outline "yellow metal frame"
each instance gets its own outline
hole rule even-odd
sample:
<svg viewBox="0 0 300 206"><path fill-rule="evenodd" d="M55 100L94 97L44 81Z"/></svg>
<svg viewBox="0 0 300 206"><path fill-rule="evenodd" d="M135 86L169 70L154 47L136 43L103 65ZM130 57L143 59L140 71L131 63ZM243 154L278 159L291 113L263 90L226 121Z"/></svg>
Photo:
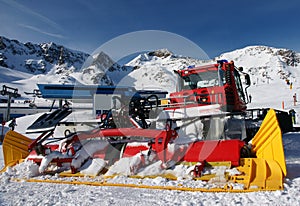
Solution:
<svg viewBox="0 0 300 206"><path fill-rule="evenodd" d="M267 161L273 160L277 162L279 165L284 176L286 176L287 172L285 158L283 145L282 138L282 133L276 116L276 112L272 109L270 109L262 123L262 124L259 130L252 140L252 149L256 154L257 158L261 158L266 160Z"/></svg>
<svg viewBox="0 0 300 206"><path fill-rule="evenodd" d="M6 133L3 143L2 147L3 149L4 160L5 166L11 166L17 164L20 160L24 159L29 155L28 146L33 140L18 133L14 131L11 130Z"/></svg>

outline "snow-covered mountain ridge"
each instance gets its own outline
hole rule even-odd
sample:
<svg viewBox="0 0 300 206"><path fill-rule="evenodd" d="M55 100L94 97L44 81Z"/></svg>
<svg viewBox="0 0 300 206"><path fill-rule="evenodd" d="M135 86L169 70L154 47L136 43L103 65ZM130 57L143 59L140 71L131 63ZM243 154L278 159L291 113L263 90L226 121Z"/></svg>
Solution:
<svg viewBox="0 0 300 206"><path fill-rule="evenodd" d="M288 80L293 81L297 76L296 71L300 71L300 54L288 49L281 49L265 46L249 46L244 48L225 53L211 60L204 60L204 61L176 55L166 50L159 50L159 53L152 52L141 54L127 64L133 67L134 71L129 74L133 79L137 79L140 81L135 81L134 85L138 88L142 88L154 85L167 89L169 91L173 91L176 87L176 78L173 70L185 68L191 65L201 65L213 63L220 59L233 60L236 66L244 68L244 71L250 74L253 84L263 84L271 82L278 79L284 82ZM160 54L165 52L165 54Z"/></svg>
<svg viewBox="0 0 300 206"><path fill-rule="evenodd" d="M31 91L36 88L36 83L44 83L73 84L77 83L86 84L97 84L112 85L116 83L110 78L116 74L124 72L131 71L131 68L121 66L111 60L105 53L101 52L92 56L83 52L71 50L61 45L58 45L52 42L48 43L34 44L30 42L22 43L17 40L13 40L0 36L0 67L1 75L0 80L2 84L6 84L13 87L17 87L22 91Z"/></svg>
<svg viewBox="0 0 300 206"><path fill-rule="evenodd" d="M128 74L128 77L135 80L132 85L138 89L147 89L160 88L169 91L175 91L176 85L177 77L173 71L174 70L182 69L192 65L201 65L208 61L206 61L195 59L189 57L185 57L174 54L166 49L160 49L158 50L149 52L141 54L126 64L126 66L129 66L133 68L132 72Z"/></svg>
<svg viewBox="0 0 300 206"><path fill-rule="evenodd" d="M133 68L129 66L127 66L121 65L115 62L105 53L101 51L100 53L97 53L90 57L85 63L82 67L81 71L80 71L78 75L82 77L76 79L83 84L87 84L108 85L114 85L118 84L118 83L122 77L126 76L129 72L131 72Z"/></svg>
<svg viewBox="0 0 300 206"><path fill-rule="evenodd" d="M269 82L277 78L279 78L286 81L287 80L291 81L296 78L295 71L299 69L300 58L300 54L288 49L280 49L272 47L264 46L249 46L242 49L240 49L230 52L222 54L218 59L230 59L234 61L236 65L244 67L245 71L249 73L252 77L254 83L264 83Z"/></svg>
<svg viewBox="0 0 300 206"><path fill-rule="evenodd" d="M56 65L56 73L62 73L64 69L77 69L81 67L81 66L89 56L89 54L77 51L72 50L60 45L58 45L52 42L48 43L35 44L28 42L24 44L16 40L11 40L4 37L0 37L0 66L24 72L35 74L44 74L48 72Z"/></svg>
<svg viewBox="0 0 300 206"><path fill-rule="evenodd" d="M284 82L288 80L292 82L297 79L297 71L300 71L300 54L294 51L287 49L281 49L265 46L250 46L225 53L210 60L200 60L182 56L171 52L166 49L160 49L139 54L134 58L123 65L119 65L103 52L91 55L78 51L74 51L54 43L33 44L29 42L24 44L1 36L0 41L0 69L2 74L1 81L12 86L20 87L24 87L24 90L34 90L36 83L59 83L63 84L70 83L108 85L120 85L133 86L139 89L161 88L170 92L175 91L177 78L173 71L174 70L185 68L191 65L197 66L216 62L216 60L221 59L233 60L236 66L242 66L251 76L252 81L254 85L261 84L267 84L273 81L278 80Z"/></svg>

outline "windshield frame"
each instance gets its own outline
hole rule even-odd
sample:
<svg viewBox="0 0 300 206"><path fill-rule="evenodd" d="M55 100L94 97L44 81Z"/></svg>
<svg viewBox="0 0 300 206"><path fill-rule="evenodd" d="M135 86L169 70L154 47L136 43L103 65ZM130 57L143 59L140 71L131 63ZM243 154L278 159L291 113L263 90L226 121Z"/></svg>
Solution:
<svg viewBox="0 0 300 206"><path fill-rule="evenodd" d="M205 88L219 86L223 86L226 82L225 83L225 78L224 71L218 67L209 67L211 68L192 69L184 70L180 71L179 76L179 81L178 79L179 85L179 91L186 90Z"/></svg>

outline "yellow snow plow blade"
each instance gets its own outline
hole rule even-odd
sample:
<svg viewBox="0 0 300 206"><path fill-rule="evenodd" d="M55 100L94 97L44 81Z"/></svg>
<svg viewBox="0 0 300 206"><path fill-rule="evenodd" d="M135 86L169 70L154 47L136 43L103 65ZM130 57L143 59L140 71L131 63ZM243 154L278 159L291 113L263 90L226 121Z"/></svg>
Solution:
<svg viewBox="0 0 300 206"><path fill-rule="evenodd" d="M284 153L281 130L278 122L277 119L275 111L272 109L270 109L262 123L262 124L259 130L254 137L252 141L252 149L256 154L256 158L261 158L267 161L271 160L276 161L279 165L284 176L286 176L287 172Z"/></svg>
<svg viewBox="0 0 300 206"><path fill-rule="evenodd" d="M231 180L234 182L244 184L244 187L249 190L283 190L283 180L287 173L284 153L282 139L282 135L275 111L271 109L268 113L263 121L261 126L259 130L252 140L252 149L256 154L256 158L245 158L240 160L240 165L237 169L243 174L238 176L233 176Z"/></svg>
<svg viewBox="0 0 300 206"><path fill-rule="evenodd" d="M232 176L230 180L236 183L240 183L244 185L245 190L250 191L256 191L269 190L267 191L282 190L283 188L283 174L279 165L276 161L272 160L267 160L260 158L245 158L240 160L241 165L237 168L243 175Z"/></svg>
<svg viewBox="0 0 300 206"><path fill-rule="evenodd" d="M25 158L29 155L28 146L32 141L31 139L11 130L6 133L6 134L2 145L4 158L5 167L10 166L12 166L16 164L21 160Z"/></svg>

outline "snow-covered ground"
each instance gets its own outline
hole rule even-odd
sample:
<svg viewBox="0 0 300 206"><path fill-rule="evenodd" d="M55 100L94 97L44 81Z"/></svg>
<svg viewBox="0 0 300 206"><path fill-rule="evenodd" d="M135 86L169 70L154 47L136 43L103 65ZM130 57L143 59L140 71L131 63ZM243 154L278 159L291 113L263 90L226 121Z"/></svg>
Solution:
<svg viewBox="0 0 300 206"><path fill-rule="evenodd" d="M299 152L300 142L300 134L296 133L290 133L283 136L288 173L284 185L284 190L280 191L268 192L234 193L215 193L187 192L163 190L140 189L113 187L100 187L94 186L39 183L17 182L8 180L4 175L0 177L0 205L296 205L300 205L300 156ZM1 152L0 159L0 165L3 165L3 157Z"/></svg>
<svg viewBox="0 0 300 206"><path fill-rule="evenodd" d="M288 174L285 179L284 190L271 192L230 193L214 193L192 192L175 191L150 189L141 189L114 187L96 186L78 185L39 183L19 182L11 181L8 175L0 174L0 205L300 205L300 155L299 151L300 145L300 133L287 133L283 137ZM150 184L161 184L166 181L162 179L154 179ZM0 152L0 167L4 166L3 159L3 154ZM21 126L17 126L20 130L25 129ZM2 152L2 144L0 149ZM26 177L26 170L24 174Z"/></svg>

